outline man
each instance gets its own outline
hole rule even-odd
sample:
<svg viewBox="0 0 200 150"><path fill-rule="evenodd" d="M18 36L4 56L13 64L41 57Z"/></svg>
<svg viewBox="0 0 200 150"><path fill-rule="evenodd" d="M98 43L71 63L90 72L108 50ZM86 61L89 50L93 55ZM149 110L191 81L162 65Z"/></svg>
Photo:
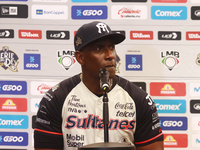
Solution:
<svg viewBox="0 0 200 150"><path fill-rule="evenodd" d="M147 93L125 79L115 75L116 67L116 55L115 45L121 42L125 39L125 35L118 33L113 33L108 25L102 22L96 21L86 24L79 28L74 38L75 54L76 59L80 64L82 69L82 73L74 76L61 82L48 91L41 101L36 120L36 126L34 130L35 150L43 149L48 150L52 149L56 150L61 149L70 150L74 150L82 146L94 143L104 142L103 111L102 113L103 105L102 99L103 97L103 91L100 86L100 80L99 73L100 69L105 68L109 71L110 84L110 88L107 94L109 101L109 123L108 127L109 131L109 142L114 142L131 144L136 146L137 150L163 150L163 137L155 104Z"/></svg>

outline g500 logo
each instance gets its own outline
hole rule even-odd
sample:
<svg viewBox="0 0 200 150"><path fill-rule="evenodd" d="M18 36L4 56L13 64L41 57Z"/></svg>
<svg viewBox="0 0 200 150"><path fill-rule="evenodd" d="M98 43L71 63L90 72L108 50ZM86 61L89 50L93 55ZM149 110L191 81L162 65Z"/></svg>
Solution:
<svg viewBox="0 0 200 150"><path fill-rule="evenodd" d="M0 81L0 94L13 94L26 95L27 93L27 85L26 81Z"/></svg>
<svg viewBox="0 0 200 150"><path fill-rule="evenodd" d="M0 50L0 66L6 70L9 69L14 72L18 72L18 70L17 66L19 62L18 61L19 58L13 51L9 50L9 47L5 46L1 49L3 50Z"/></svg>
<svg viewBox="0 0 200 150"><path fill-rule="evenodd" d="M27 146L28 144L28 133L24 132L0 132L0 145L15 146Z"/></svg>

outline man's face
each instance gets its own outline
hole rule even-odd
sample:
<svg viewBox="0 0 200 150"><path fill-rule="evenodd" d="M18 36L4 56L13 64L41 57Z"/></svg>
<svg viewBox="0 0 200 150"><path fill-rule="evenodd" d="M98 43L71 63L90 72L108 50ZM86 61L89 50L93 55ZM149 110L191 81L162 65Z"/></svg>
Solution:
<svg viewBox="0 0 200 150"><path fill-rule="evenodd" d="M116 68L116 59L117 53L116 55L115 45L112 39L106 38L102 38L104 39L97 40L85 46L82 50L82 51L84 58L84 63L85 61L83 68L84 66L85 70L91 72L91 75L95 77L99 77L99 70L102 68L107 68L110 74L110 78L112 78L115 76Z"/></svg>

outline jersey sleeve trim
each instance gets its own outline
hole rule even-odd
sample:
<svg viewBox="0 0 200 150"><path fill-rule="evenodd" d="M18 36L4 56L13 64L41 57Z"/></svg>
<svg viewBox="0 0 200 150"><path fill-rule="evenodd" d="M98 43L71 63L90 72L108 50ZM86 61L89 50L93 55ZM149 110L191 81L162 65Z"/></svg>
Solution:
<svg viewBox="0 0 200 150"><path fill-rule="evenodd" d="M60 135L64 135L61 133L59 133L47 131L35 128L34 130L37 131L46 133L51 134Z"/></svg>
<svg viewBox="0 0 200 150"><path fill-rule="evenodd" d="M160 133L160 134L152 138L145 141L139 142L135 142L135 144L143 144L153 140L163 135L163 133Z"/></svg>

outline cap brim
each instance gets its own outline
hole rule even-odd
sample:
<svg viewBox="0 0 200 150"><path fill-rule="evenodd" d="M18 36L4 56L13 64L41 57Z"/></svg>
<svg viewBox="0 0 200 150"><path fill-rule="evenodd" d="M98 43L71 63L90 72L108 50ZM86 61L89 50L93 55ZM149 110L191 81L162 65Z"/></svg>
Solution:
<svg viewBox="0 0 200 150"><path fill-rule="evenodd" d="M113 40L115 44L118 44L125 40L125 35L124 35L120 33L114 33L113 31L113 33L105 35L103 35L95 39L93 39L93 40L88 42L83 45L82 46L80 49L80 50L87 45L91 43L97 41L95 40L100 40L100 39L109 37L109 38Z"/></svg>

